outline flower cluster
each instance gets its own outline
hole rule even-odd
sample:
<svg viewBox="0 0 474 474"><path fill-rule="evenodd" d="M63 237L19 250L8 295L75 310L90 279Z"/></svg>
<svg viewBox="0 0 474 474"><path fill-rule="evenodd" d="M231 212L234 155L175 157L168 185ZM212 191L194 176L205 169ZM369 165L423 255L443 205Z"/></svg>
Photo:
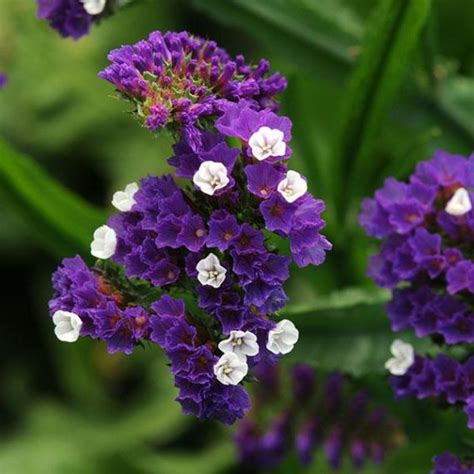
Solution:
<svg viewBox="0 0 474 474"><path fill-rule="evenodd" d="M241 423L235 436L241 464L252 469L275 469L295 447L302 466L309 466L317 449L322 448L331 468L336 469L341 467L343 456L349 455L355 468L361 468L366 461L382 462L387 452L398 446L403 439L403 435L394 419L381 407L374 406L365 390L356 391L340 373L334 373L329 375L318 390L317 386L316 373L311 367L303 364L292 367L289 384L292 389L292 398L282 405L281 387L287 383L275 367L261 366L256 367L256 374L263 382L252 409ZM262 419L261 413L273 402L277 403L282 411L266 424Z"/></svg>
<svg viewBox="0 0 474 474"><path fill-rule="evenodd" d="M431 161L421 162L407 184L391 178L386 180L384 187L376 192L375 198L364 200L360 221L369 234L383 240L381 252L370 259L369 274L379 286L394 289L394 297L387 309L394 332L412 327L418 336L437 336L449 344L474 343L474 317L473 312L474 296L474 212L472 208L474 180L474 154L469 159L439 151Z"/></svg>
<svg viewBox="0 0 474 474"><path fill-rule="evenodd" d="M474 474L474 461L469 461L463 462L450 453L444 453L434 458L434 469L430 474Z"/></svg>
<svg viewBox="0 0 474 474"><path fill-rule="evenodd" d="M306 181L298 172L288 169L287 162L290 156L291 121L267 108L254 110L255 100L221 101L221 113L205 131L197 129L201 138L191 144L187 133L183 132L169 161L185 184L180 188L172 176L147 177L114 194L112 204L120 212L95 231L90 253L99 260L91 271L76 257L74 267L67 259L54 278L56 294L51 303L51 313L58 337L65 341L77 339L78 334L105 340L111 352L118 350L129 353L144 340L160 345L170 361L170 368L179 391L178 400L186 413L205 419L215 419L231 424L249 408L249 401L243 383L256 364L275 364L280 356L291 351L298 339L298 331L292 322L284 319L276 323L275 316L288 299L283 286L289 275L289 265L293 260L299 267L321 264L331 245L320 232L324 225L321 215L325 204L308 194ZM188 34L154 33L149 38L169 38L179 38L191 41ZM291 256L282 255L276 245L283 239L289 240ZM225 57L214 45L213 52L219 57ZM227 137L232 137L235 147L228 145ZM169 90L175 90L172 83L167 84Z"/></svg>
<svg viewBox="0 0 474 474"><path fill-rule="evenodd" d="M194 150L198 150L202 144L202 129L205 125L205 120L222 113L223 107L228 101L237 102L243 99L249 100L253 108L257 110L278 108L274 96L286 89L286 79L277 73L268 76L270 65L264 58L255 66L248 65L242 55L232 58L214 42L199 38L186 32L168 32L164 34L152 32L147 40L143 40L133 45L127 45L113 51L109 55L110 65L98 75L114 85L121 96L131 103L137 119L151 131L156 131L166 126L181 132Z"/></svg>
<svg viewBox="0 0 474 474"><path fill-rule="evenodd" d="M474 430L474 355L462 363L443 354L440 354L433 359L419 355L415 356L412 363L404 374L393 375L390 381L395 393L398 398L413 396L419 399L436 397L452 405L459 405L463 407L469 419L468 426Z"/></svg>
<svg viewBox="0 0 474 474"><path fill-rule="evenodd" d="M64 37L70 37L77 39L89 33L90 28L93 23L98 21L106 14L116 6L116 0L37 0L38 6L38 17L46 21Z"/></svg>

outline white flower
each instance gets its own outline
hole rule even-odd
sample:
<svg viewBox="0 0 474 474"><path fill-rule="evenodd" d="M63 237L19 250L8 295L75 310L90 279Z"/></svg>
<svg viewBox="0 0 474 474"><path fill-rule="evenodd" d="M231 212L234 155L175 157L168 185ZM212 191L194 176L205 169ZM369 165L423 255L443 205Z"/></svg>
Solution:
<svg viewBox="0 0 474 474"><path fill-rule="evenodd" d="M246 361L240 358L234 352L226 352L214 366L214 373L220 382L225 385L236 385L241 382L248 372L248 367Z"/></svg>
<svg viewBox="0 0 474 474"><path fill-rule="evenodd" d="M117 241L116 233L113 229L106 225L103 225L97 229L94 233L94 239L91 245L91 254L95 257L101 259L107 259L111 257L115 252Z"/></svg>
<svg viewBox="0 0 474 474"><path fill-rule="evenodd" d="M391 346L391 351L394 357L391 358L386 362L385 367L391 374L399 376L404 375L414 362L415 359L414 354L414 349L412 345L398 339L394 340Z"/></svg>
<svg viewBox="0 0 474 474"><path fill-rule="evenodd" d="M60 341L67 342L71 343L77 341L79 337L81 328L83 323L77 314L71 312L59 310L54 313L53 318L53 322L55 325L55 334Z"/></svg>
<svg viewBox="0 0 474 474"><path fill-rule="evenodd" d="M275 328L269 331L268 335L267 348L269 351L275 354L286 354L292 351L299 337L299 332L293 323L289 320L286 319L279 322Z"/></svg>
<svg viewBox="0 0 474 474"><path fill-rule="evenodd" d="M307 183L305 179L297 172L290 169L287 173L286 178L279 183L277 188L278 192L282 195L287 202L292 203L302 196L307 192Z"/></svg>
<svg viewBox="0 0 474 474"><path fill-rule="evenodd" d="M203 285L207 285L211 286L215 288L219 288L226 278L226 274L227 270L220 263L218 258L214 253L210 253L207 257L199 261L195 269L198 271L198 281Z"/></svg>
<svg viewBox="0 0 474 474"><path fill-rule="evenodd" d="M257 160L262 161L270 157L275 157L284 156L286 152L286 144L284 141L284 133L277 129L272 129L263 125L257 132L253 133L249 139L248 143L252 151L252 154Z"/></svg>
<svg viewBox="0 0 474 474"><path fill-rule="evenodd" d="M470 199L469 192L464 188L458 188L454 194L448 202L444 210L449 214L455 216L461 216L469 212L472 208L472 204Z"/></svg>
<svg viewBox="0 0 474 474"><path fill-rule="evenodd" d="M232 352L245 361L247 356L254 356L258 354L259 348L256 335L249 331L232 330L228 338L219 342L218 348L224 353Z"/></svg>
<svg viewBox="0 0 474 474"><path fill-rule="evenodd" d="M84 8L88 14L93 15L98 15L103 12L104 9L106 4L106 0L80 0L83 4Z"/></svg>
<svg viewBox="0 0 474 474"><path fill-rule="evenodd" d="M193 182L204 194L213 195L218 190L224 188L228 184L230 180L227 174L227 169L222 163L211 161L204 161L196 172L193 177Z"/></svg>
<svg viewBox="0 0 474 474"><path fill-rule="evenodd" d="M135 204L134 195L139 190L138 184L134 182L127 185L123 191L118 191L114 193L112 201L112 205L120 211L122 212L126 212L130 211Z"/></svg>

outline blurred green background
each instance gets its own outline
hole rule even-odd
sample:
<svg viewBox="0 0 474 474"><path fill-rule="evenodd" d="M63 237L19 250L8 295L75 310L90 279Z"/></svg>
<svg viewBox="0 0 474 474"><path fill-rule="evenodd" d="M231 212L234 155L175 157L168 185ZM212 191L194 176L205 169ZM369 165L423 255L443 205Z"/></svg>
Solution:
<svg viewBox="0 0 474 474"><path fill-rule="evenodd" d="M131 119L124 104L114 99L110 85L96 77L110 49L146 37L151 30L186 30L215 40L233 54L243 52L250 61L265 56L290 82L282 97L283 111L294 121L294 167L308 176L314 194L327 200L328 236L336 245L323 267L293 273L288 289L293 305L287 310L301 329L302 339L289 361L307 361L323 372L338 368L370 387L378 403L385 404L399 417L408 442L382 466L368 466L366 473L421 474L429 471L432 456L448 448L460 454L474 451L474 436L468 433L463 413L439 410L428 402L394 403L383 368L392 337L381 305L387 296L376 292L364 275L367 255L374 251L374 243L364 237L355 223L361 197L372 194L386 176L407 177L418 161L429 158L438 147L466 156L474 147L474 2L470 0L139 0L93 29L91 35L77 42L62 39L37 17L32 0L0 0L0 70L9 74L10 84L0 94L0 239L2 314L0 321L0 474L238 473L230 428L195 421L180 414L170 374L158 349L137 350L133 356L108 356L103 345L85 340L70 346L56 341L47 312L51 274L62 257L85 251L90 232L106 213L76 201L75 195L65 195L58 182L98 208L108 207L112 192L146 174L164 173L172 142L165 136L154 138ZM320 455L310 473L330 472ZM299 473L299 467L290 459L278 472ZM84 207L80 218L71 210L76 205ZM418 348L430 350L422 340Z"/></svg>

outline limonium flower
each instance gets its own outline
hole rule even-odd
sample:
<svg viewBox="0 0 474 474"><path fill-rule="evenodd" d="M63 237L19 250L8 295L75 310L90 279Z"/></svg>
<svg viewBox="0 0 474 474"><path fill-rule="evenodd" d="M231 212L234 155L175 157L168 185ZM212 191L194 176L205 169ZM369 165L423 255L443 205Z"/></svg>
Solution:
<svg viewBox="0 0 474 474"><path fill-rule="evenodd" d="M450 453L444 453L439 455L434 458L434 468L431 472L431 474L474 474L474 460L460 460Z"/></svg>
<svg viewBox="0 0 474 474"><path fill-rule="evenodd" d="M386 307L393 331L413 329L418 337L430 337L439 346L454 345L467 349L474 341L474 214L472 207L474 196L474 154L467 158L439 150L431 161L420 162L407 183L388 178L373 199L364 200L360 222L370 235L382 240L381 251L370 259L368 273L379 286L393 290L393 297ZM414 354L413 347L397 340L392 347L393 357L385 365L391 373L391 383L398 397L434 398L463 408L468 416L470 428L474 428L473 404L474 388L474 359L468 350L458 352L457 359L441 354L434 359Z"/></svg>
<svg viewBox="0 0 474 474"><path fill-rule="evenodd" d="M0 90L4 88L7 84L8 80L8 78L5 74L1 73L0 74Z"/></svg>
<svg viewBox="0 0 474 474"><path fill-rule="evenodd" d="M96 22L115 9L121 1L117 0L37 0L38 8L38 17L48 22L52 28L58 31L61 36L77 39L89 33L91 25Z"/></svg>
<svg viewBox="0 0 474 474"><path fill-rule="evenodd" d="M258 364L274 365L297 344L299 333L293 322L278 317L288 298L283 287L290 275L289 265L292 261L300 267L321 264L332 244L320 233L325 223L321 217L325 204L309 193L305 177L287 167L290 156L291 120L275 113L274 102L266 100L278 90L271 84L284 82L278 75L265 79L267 63L254 68L244 66L242 58L233 62L213 44L195 38L186 33L157 33L135 48L153 48L153 62L139 63L157 77L144 85L134 72L130 77L149 92L165 82L168 90L179 90L183 83L182 74L194 56L197 62L194 70L207 77L206 91L212 94L198 98L220 106L207 116L206 130L193 121L198 140L182 127L176 128L175 117L162 124L177 133L172 155L168 161L182 180L179 187L173 176L148 176L114 193L112 204L119 212L96 230L92 237L91 254L99 260L90 270L79 257L65 260L53 279L55 295L50 305L53 323L63 324L56 334L72 343L77 334L105 340L111 352L118 350L127 353L146 342L161 346L169 360L170 369L179 392L177 399L185 412L201 419L216 419L229 424L242 417L251 404L243 384L253 379L252 370ZM276 245L282 238L290 241L290 255L282 254ZM214 66L224 69L225 79L214 81ZM258 133L252 150L248 139ZM177 70L166 63L169 54ZM67 320L58 311L73 313ZM115 63L107 73L117 72ZM133 55L135 62L140 56L137 50Z"/></svg>
<svg viewBox="0 0 474 474"><path fill-rule="evenodd" d="M252 409L239 426L235 436L240 462L243 466L256 470L277 468L290 454L295 448L301 465L309 468L317 451L322 450L330 466L334 469L339 469L345 457L350 458L354 467L360 469L367 461L382 462L386 454L399 445L404 438L397 423L386 410L373 404L366 390L358 390L339 373L333 373L319 381L314 369L304 363L292 367L288 381L284 374L274 368L263 365L257 366L255 370L256 377L262 379L262 386L258 388ZM264 414L272 404L277 405L279 411L269 420ZM291 387L291 395L289 399L284 397L281 388L287 385Z"/></svg>
<svg viewBox="0 0 474 474"><path fill-rule="evenodd" d="M153 32L148 38L133 45L127 45L111 52L109 58L111 64L98 75L114 85L122 97L131 103L136 116L140 123L152 131L157 131L167 126L173 130L180 130L186 138L188 144L195 151L202 146L202 130L209 118L221 114L226 102L237 102L245 98L255 110L279 108L273 97L286 89L286 79L277 73L269 75L270 66L268 61L262 58L256 66L249 66L242 55L233 58L223 49L218 47L215 42L200 38L185 32L169 32L165 33Z"/></svg>

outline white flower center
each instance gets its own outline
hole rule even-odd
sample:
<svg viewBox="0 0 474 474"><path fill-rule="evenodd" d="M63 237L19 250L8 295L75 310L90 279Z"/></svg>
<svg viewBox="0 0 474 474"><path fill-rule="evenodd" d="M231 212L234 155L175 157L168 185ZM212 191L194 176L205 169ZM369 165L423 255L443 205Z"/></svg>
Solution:
<svg viewBox="0 0 474 474"><path fill-rule="evenodd" d="M211 253L204 259L200 260L196 266L196 269L198 273L197 277L199 282L203 285L207 285L211 286L215 288L219 288L225 280L227 270L221 265L219 259L215 254Z"/></svg>
<svg viewBox="0 0 474 474"><path fill-rule="evenodd" d="M230 181L228 176L227 169L222 163L211 161L204 161L196 172L193 177L193 182L204 194L213 195L218 190L227 186Z"/></svg>
<svg viewBox="0 0 474 474"><path fill-rule="evenodd" d="M295 201L304 195L307 191L307 183L305 179L297 172L289 169L286 176L278 185L277 189L279 193L283 196L286 201L291 203Z"/></svg>
<svg viewBox="0 0 474 474"><path fill-rule="evenodd" d="M284 135L282 131L277 129L274 129L264 126L259 128L259 130L251 135L248 142L252 152L252 154L257 160L262 161L270 157L275 157L284 156L286 152L286 144L284 141Z"/></svg>
<svg viewBox="0 0 474 474"><path fill-rule="evenodd" d="M472 207L472 204L469 193L466 188L458 188L454 194L448 202L444 210L449 214L455 216L461 216L471 211Z"/></svg>

